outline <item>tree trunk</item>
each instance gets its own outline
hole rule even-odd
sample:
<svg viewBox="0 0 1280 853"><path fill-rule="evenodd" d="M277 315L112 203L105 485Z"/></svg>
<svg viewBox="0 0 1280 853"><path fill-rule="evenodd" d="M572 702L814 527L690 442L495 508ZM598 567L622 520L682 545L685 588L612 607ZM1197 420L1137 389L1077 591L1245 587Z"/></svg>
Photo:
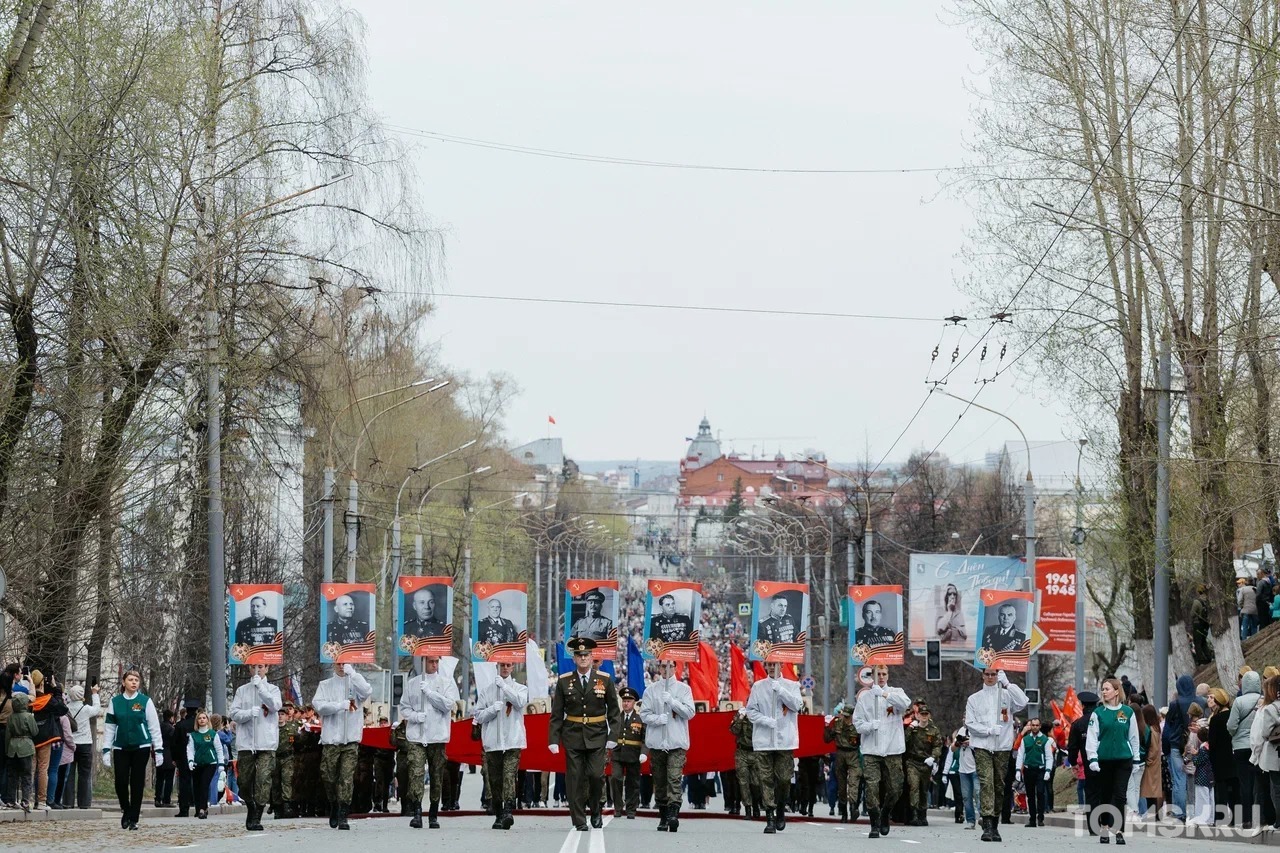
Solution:
<svg viewBox="0 0 1280 853"><path fill-rule="evenodd" d="M6 56L6 66L0 73L0 143L14 114L16 104L24 89L26 79L37 50L44 38L51 14L56 4L56 0L39 0L38 5L20 14ZM24 2L24 6L30 6L29 2Z"/></svg>

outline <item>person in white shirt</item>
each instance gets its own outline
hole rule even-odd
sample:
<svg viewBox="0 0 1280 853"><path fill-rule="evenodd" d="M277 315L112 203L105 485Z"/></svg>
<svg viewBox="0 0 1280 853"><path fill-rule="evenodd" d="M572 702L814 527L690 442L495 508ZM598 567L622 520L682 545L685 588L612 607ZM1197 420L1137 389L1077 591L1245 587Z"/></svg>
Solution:
<svg viewBox="0 0 1280 853"><path fill-rule="evenodd" d="M491 828L509 830L514 823L513 813L518 792L517 781L520 753L526 746L524 712L529 696L528 688L513 679L514 664L509 662L497 663L497 680L479 691L473 721L481 727L481 736L490 802L494 805L495 820Z"/></svg>
<svg viewBox="0 0 1280 853"><path fill-rule="evenodd" d="M789 796L794 763L794 750L799 747L798 715L804 706L798 683L781 677L781 663L768 661L765 665L767 677L753 684L747 703L741 711L753 724L752 741L766 814L765 834L772 834L785 828L785 804Z"/></svg>
<svg viewBox="0 0 1280 853"><path fill-rule="evenodd" d="M987 668L982 673L983 687L968 698L965 713L965 724L970 734L979 783L983 841L1002 841L998 827L1003 801L1006 774L1015 734L1015 714L1027 707L1028 699L1022 689L1009 681L1003 670Z"/></svg>
<svg viewBox="0 0 1280 853"><path fill-rule="evenodd" d="M976 765L967 729L962 726L954 735L952 764L959 781L959 790L957 794L963 805L965 828L971 830L975 828L977 810L975 809L974 796L977 789Z"/></svg>
<svg viewBox="0 0 1280 853"><path fill-rule="evenodd" d="M97 684L91 687L91 702L85 703L84 687L75 684L68 692L69 700L68 711L75 724L73 739L75 746L75 758L68 767L68 775L64 789L63 808L92 808L93 728L93 720L99 716L102 708Z"/></svg>
<svg viewBox="0 0 1280 853"><path fill-rule="evenodd" d="M321 773L330 805L329 814L329 827L344 830L350 829L347 819L351 802L358 747L363 735L363 716L362 703L371 695L372 689L368 682L352 665L334 663L333 676L320 682L311 704L321 719Z"/></svg>
<svg viewBox="0 0 1280 853"><path fill-rule="evenodd" d="M648 749L655 799L660 820L657 829L662 831L678 832L683 770L689 745L689 721L695 714L695 707L690 687L675 677L675 661L662 659L659 663L660 677L646 688L644 698L639 710L640 718L646 724L645 744Z"/></svg>
<svg viewBox="0 0 1280 853"><path fill-rule="evenodd" d="M268 667L264 665L253 665L251 681L237 689L230 710L230 716L236 724L237 774L239 785L247 806L246 829L252 831L263 831L261 817L270 798L276 751L279 740L279 711L282 706L280 689L267 680Z"/></svg>
<svg viewBox="0 0 1280 853"><path fill-rule="evenodd" d="M877 665L873 670L874 685L859 693L855 704L854 725L861 737L866 804L870 820L869 838L876 838L889 833L889 817L902 792L904 775L903 758L905 751L904 715L911 705L910 697L902 689L889 686L889 666Z"/></svg>
<svg viewBox="0 0 1280 853"><path fill-rule="evenodd" d="M408 799L412 810L411 827L422 829L423 770L425 765L429 770L430 790L428 825L432 830L440 828L438 816L442 782L446 771L445 751L451 733L452 713L459 698L459 690L452 677L440 671L438 656L424 657L423 673L410 678L403 691L399 714L406 722L405 736L407 740L409 784Z"/></svg>

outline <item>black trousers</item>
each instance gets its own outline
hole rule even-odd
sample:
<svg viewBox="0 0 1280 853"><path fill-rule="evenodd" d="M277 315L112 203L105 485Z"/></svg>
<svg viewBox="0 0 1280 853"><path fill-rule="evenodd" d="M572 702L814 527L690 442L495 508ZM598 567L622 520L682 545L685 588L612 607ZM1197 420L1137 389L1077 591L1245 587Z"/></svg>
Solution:
<svg viewBox="0 0 1280 853"><path fill-rule="evenodd" d="M1097 804L1101 806L1111 806L1116 812L1104 811L1099 814L1099 827L1110 827L1119 832L1124 831L1124 817L1126 812L1127 790L1133 763L1127 759L1118 760L1099 760L1099 771L1095 777ZM1119 815L1120 826L1114 825L1115 812Z"/></svg>
<svg viewBox="0 0 1280 853"><path fill-rule="evenodd" d="M125 750L113 750L112 761L115 777L115 789L123 817L136 823L139 819L146 774L146 768L152 757L152 752L150 748Z"/></svg>
<svg viewBox="0 0 1280 853"><path fill-rule="evenodd" d="M66 765L67 777L63 792L62 803L65 808L91 809L92 790L93 744L77 744L75 748L75 757L70 765Z"/></svg>
<svg viewBox="0 0 1280 853"><path fill-rule="evenodd" d="M185 754L174 757L178 764L176 768L176 779L178 792L179 814L186 817L193 804L194 794L193 787L193 773L186 768Z"/></svg>
<svg viewBox="0 0 1280 853"><path fill-rule="evenodd" d="M1028 818L1029 822L1034 821L1043 822L1045 809L1044 796L1046 785L1043 781L1043 768L1032 768L1028 767L1023 770L1023 780L1026 793Z"/></svg>
<svg viewBox="0 0 1280 853"><path fill-rule="evenodd" d="M171 765L166 767L156 768L154 782L154 800L157 805L169 805L171 801L175 771L174 767Z"/></svg>
<svg viewBox="0 0 1280 853"><path fill-rule="evenodd" d="M194 790L194 806L198 812L202 811L207 812L209 804L209 795L210 787L218 771L218 765L198 765L192 775Z"/></svg>
<svg viewBox="0 0 1280 853"><path fill-rule="evenodd" d="M1255 807L1260 801L1263 791L1259 785L1259 769L1250 762L1251 749L1240 749L1232 751L1236 770L1238 803L1241 811L1239 826L1247 829L1252 827Z"/></svg>

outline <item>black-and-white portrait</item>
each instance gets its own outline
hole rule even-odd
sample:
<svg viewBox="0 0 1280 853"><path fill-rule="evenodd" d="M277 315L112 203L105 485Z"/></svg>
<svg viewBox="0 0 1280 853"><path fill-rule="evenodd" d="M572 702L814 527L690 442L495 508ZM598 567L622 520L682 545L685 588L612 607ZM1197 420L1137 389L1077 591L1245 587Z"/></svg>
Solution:
<svg viewBox="0 0 1280 853"><path fill-rule="evenodd" d="M984 605L983 620L983 631L980 648L992 650L996 652L1008 652L1020 649L1028 639L1030 625L1028 601L1018 599L1012 599L989 605Z"/></svg>
<svg viewBox="0 0 1280 853"><path fill-rule="evenodd" d="M614 620L617 613L617 591L611 588L596 587L570 599L570 624L568 637L581 637L599 641L606 640L616 624Z"/></svg>
<svg viewBox="0 0 1280 853"><path fill-rule="evenodd" d="M476 615L480 617L476 625L475 642L493 645L517 642L520 631L526 628L525 604L527 597L525 593L511 590L505 590L478 602L479 608Z"/></svg>
<svg viewBox="0 0 1280 853"><path fill-rule="evenodd" d="M863 601L854 614L855 624L855 644L873 647L893 643L896 635L900 627L897 623L897 597L891 594L885 594L881 596L873 596Z"/></svg>
<svg viewBox="0 0 1280 853"><path fill-rule="evenodd" d="M415 638L438 637L444 635L448 614L447 600L452 589L446 584L428 584L410 592L403 592L404 600L404 613L403 636Z"/></svg>
<svg viewBox="0 0 1280 853"><path fill-rule="evenodd" d="M690 641L693 630L693 607L694 591L686 589L678 589L669 592L654 595L648 638L661 640L667 643Z"/></svg>
<svg viewBox="0 0 1280 853"><path fill-rule="evenodd" d="M346 645L364 642L369 632L373 603L373 593L359 591L351 591L338 596L326 604L327 612L326 641Z"/></svg>
<svg viewBox="0 0 1280 853"><path fill-rule="evenodd" d="M278 592L257 592L246 602L236 602L237 617L247 609L249 615L243 618L239 618L234 627L233 642L238 645L251 646L265 645L273 642L280 630L282 620L283 598Z"/></svg>
<svg viewBox="0 0 1280 853"><path fill-rule="evenodd" d="M802 630L804 593L799 590L785 590L777 593L770 597L761 597L756 638L773 644L797 642Z"/></svg>

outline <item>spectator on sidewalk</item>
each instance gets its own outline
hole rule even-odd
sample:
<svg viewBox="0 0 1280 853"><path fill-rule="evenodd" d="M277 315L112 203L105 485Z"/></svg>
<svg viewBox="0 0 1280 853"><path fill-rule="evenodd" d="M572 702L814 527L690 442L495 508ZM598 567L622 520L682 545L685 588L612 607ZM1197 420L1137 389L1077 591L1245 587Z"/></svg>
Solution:
<svg viewBox="0 0 1280 853"><path fill-rule="evenodd" d="M91 808L92 800L93 752L93 737L96 720L101 714L101 701L97 684L90 688L90 701L85 703L83 686L75 685L68 692L69 700L68 707L69 717L73 724L73 735L74 747L71 761L68 765L62 800L63 808Z"/></svg>
<svg viewBox="0 0 1280 853"><path fill-rule="evenodd" d="M6 798L9 803L19 803L24 813L29 812L33 793L33 779L35 748L34 741L38 728L34 716L29 710L29 696L21 692L12 696L13 711L8 722L5 752L10 787Z"/></svg>
<svg viewBox="0 0 1280 853"><path fill-rule="evenodd" d="M53 685L47 683L40 670L32 670L31 677L34 693L31 709L37 723L38 732L35 739L36 792L33 806L38 807L41 802L48 806L50 774L50 767L54 770L53 775L56 783L56 769L61 756L62 744L62 731L59 718L67 713L67 708L58 695L53 692Z"/></svg>

